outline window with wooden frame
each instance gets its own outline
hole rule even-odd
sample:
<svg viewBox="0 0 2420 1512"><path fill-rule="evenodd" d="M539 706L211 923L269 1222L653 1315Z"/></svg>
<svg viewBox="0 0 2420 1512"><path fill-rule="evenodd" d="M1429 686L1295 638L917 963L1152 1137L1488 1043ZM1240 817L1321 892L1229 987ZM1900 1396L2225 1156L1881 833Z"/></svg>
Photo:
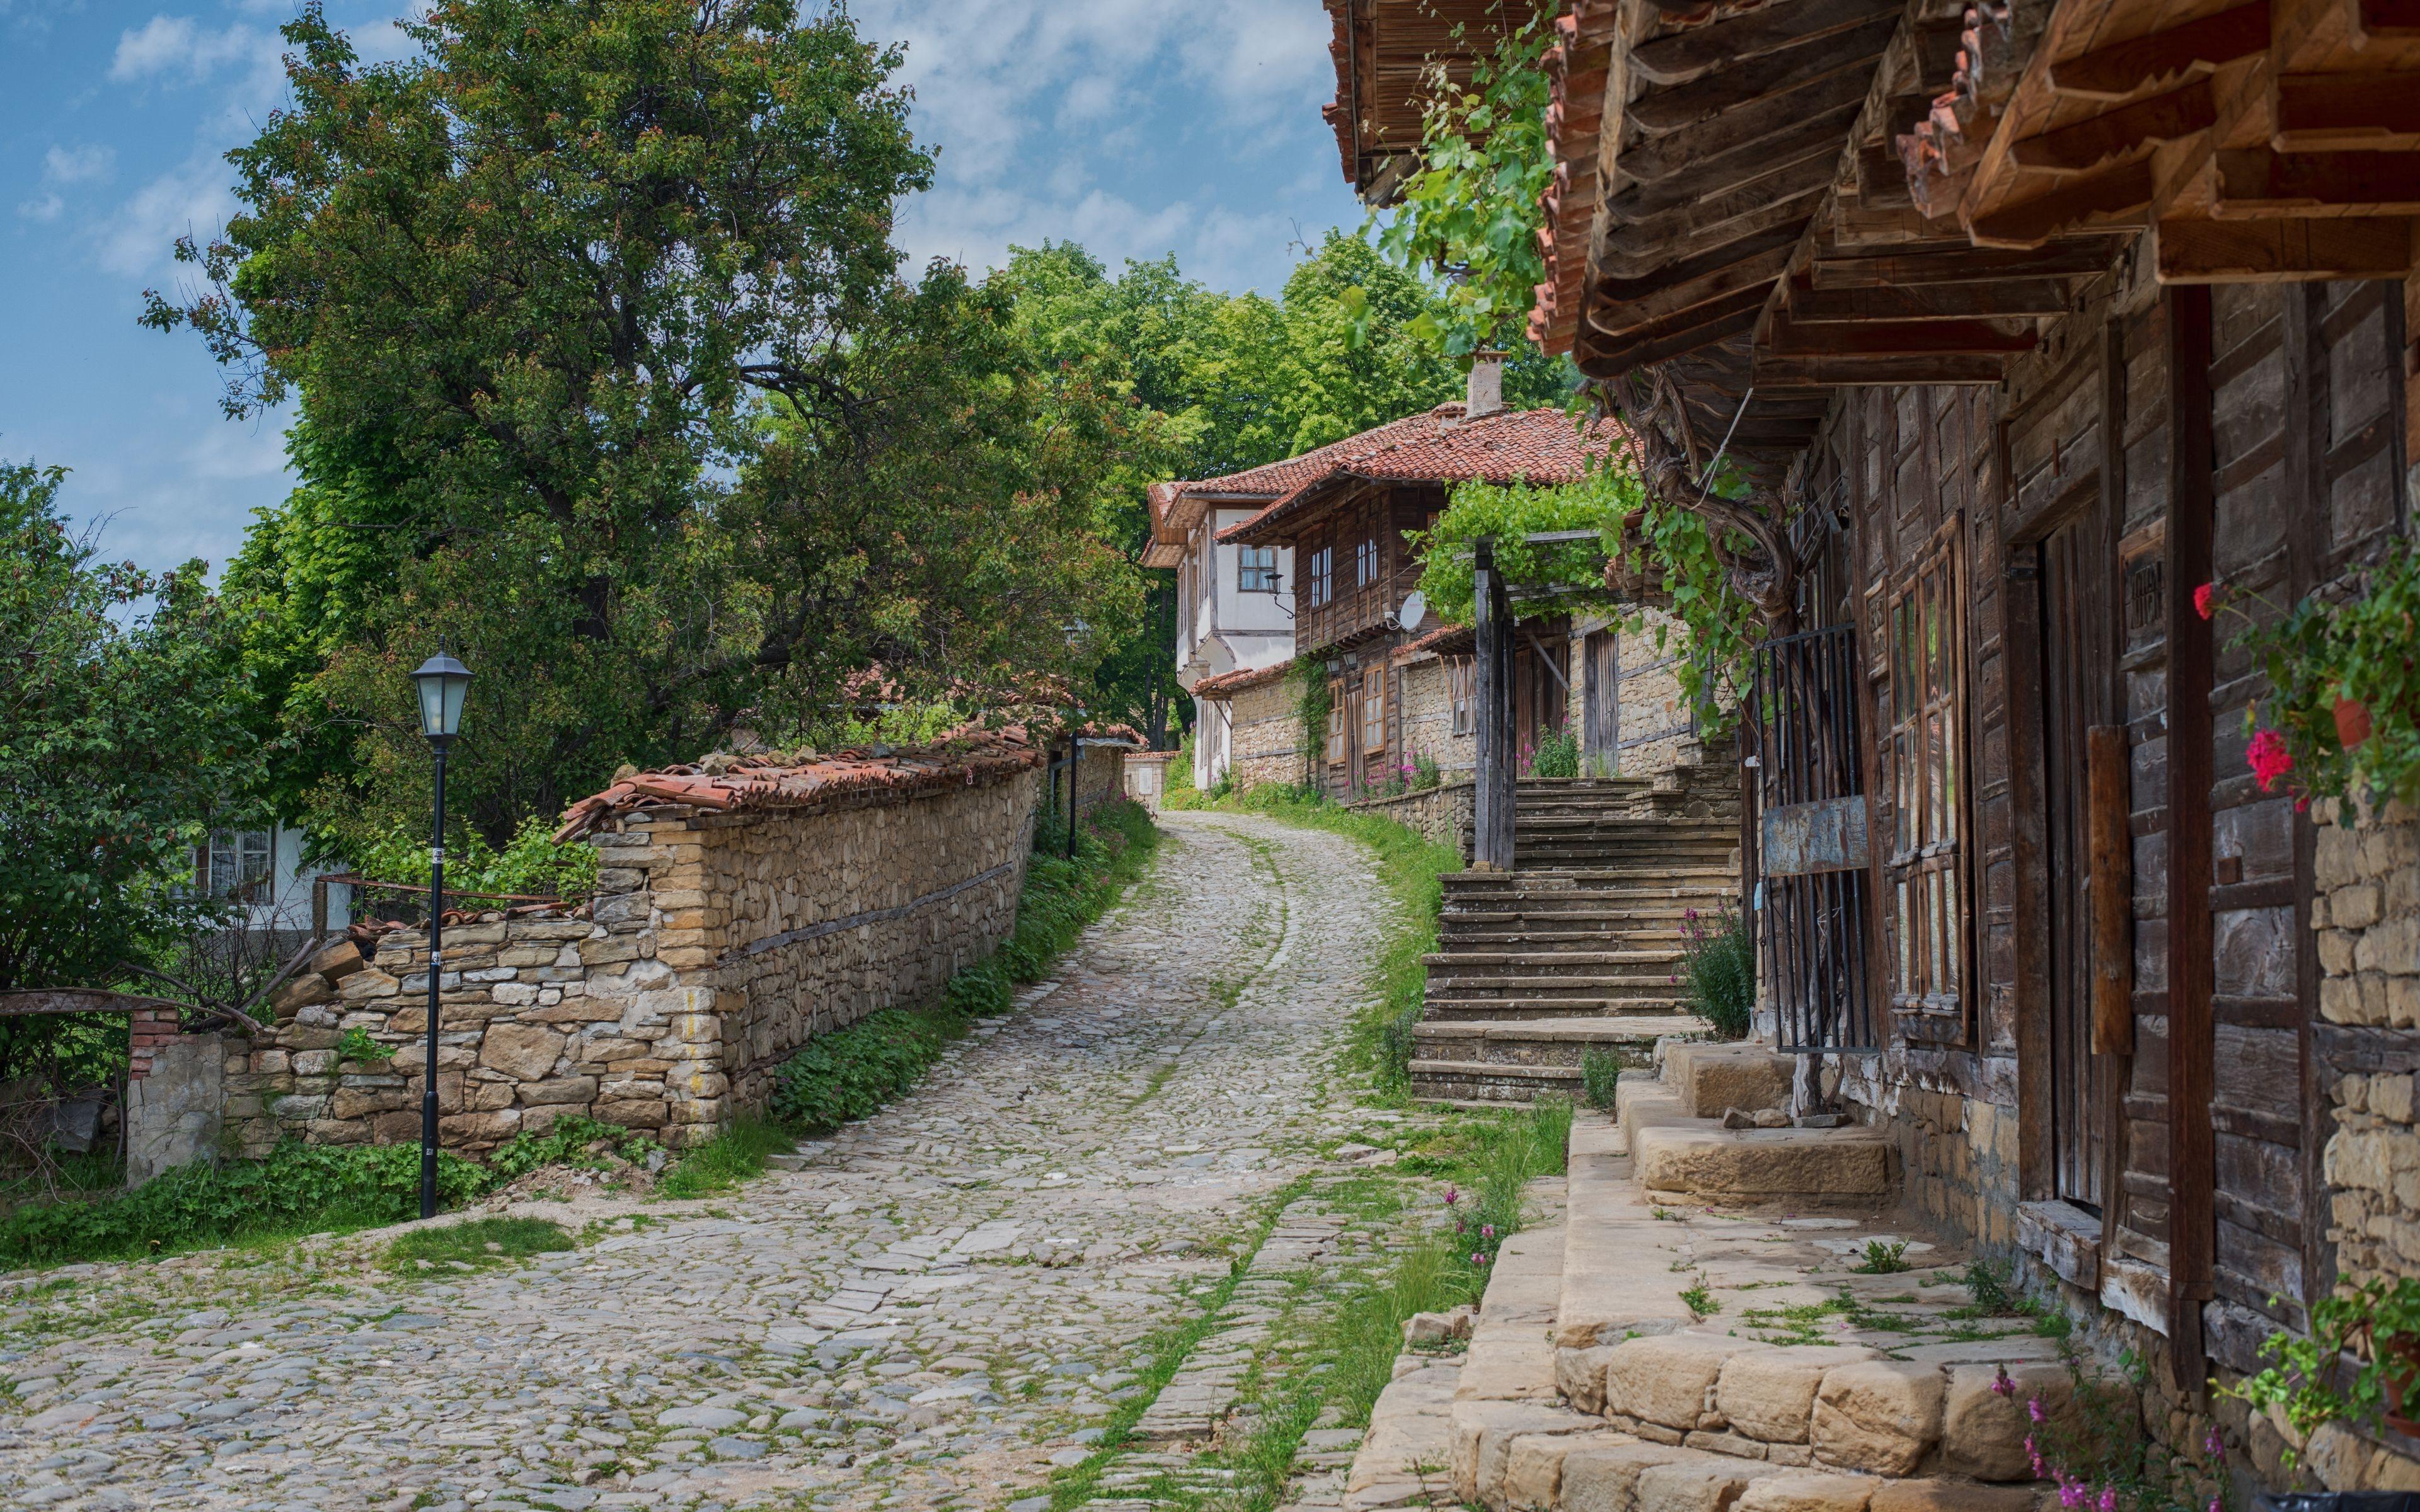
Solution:
<svg viewBox="0 0 2420 1512"><path fill-rule="evenodd" d="M1345 733L1347 711L1346 686L1342 680L1330 680L1328 687L1329 700L1327 720L1326 760L1330 765L1342 764L1346 758Z"/></svg>
<svg viewBox="0 0 2420 1512"><path fill-rule="evenodd" d="M1325 606L1332 598L1332 548L1322 544L1310 556L1311 568L1309 576L1309 605L1314 608Z"/></svg>
<svg viewBox="0 0 2420 1512"><path fill-rule="evenodd" d="M1277 579L1276 547L1245 547L1240 548L1238 560L1238 591L1246 593L1275 593L1278 587Z"/></svg>
<svg viewBox="0 0 2420 1512"><path fill-rule="evenodd" d="M1362 748L1365 753L1382 753L1386 747L1386 674L1384 669L1370 669L1363 673L1361 684L1360 717Z"/></svg>
<svg viewBox="0 0 2420 1512"><path fill-rule="evenodd" d="M1474 729L1472 717L1475 657L1445 657L1451 731L1454 736L1469 736Z"/></svg>
<svg viewBox="0 0 2420 1512"><path fill-rule="evenodd" d="M1378 574L1378 545L1374 539L1365 539L1356 546L1356 588L1364 587L1376 580Z"/></svg>
<svg viewBox="0 0 2420 1512"><path fill-rule="evenodd" d="M1889 663L1891 842L1885 872L1893 936L1890 947L1891 999L1896 1010L1939 1018L1944 1032L1964 1024L1971 902L1964 873L1966 756L1963 723L1964 625L1957 518L1953 517L1935 534L1915 569L1890 594L1885 629Z"/></svg>

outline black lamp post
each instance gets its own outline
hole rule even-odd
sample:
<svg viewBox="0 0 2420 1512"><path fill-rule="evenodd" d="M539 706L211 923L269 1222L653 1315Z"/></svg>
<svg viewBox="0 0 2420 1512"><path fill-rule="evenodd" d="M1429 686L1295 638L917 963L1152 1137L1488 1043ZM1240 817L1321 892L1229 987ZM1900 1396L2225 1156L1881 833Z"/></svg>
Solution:
<svg viewBox="0 0 2420 1512"><path fill-rule="evenodd" d="M428 986L426 1032L426 1073L423 1110L421 1188L421 1218L431 1218L437 1213L437 1164L439 1142L438 1064L442 952L444 779L446 754L458 731L470 672L458 659L441 651L414 671L423 732L434 754L434 789L428 927L429 934Z"/></svg>

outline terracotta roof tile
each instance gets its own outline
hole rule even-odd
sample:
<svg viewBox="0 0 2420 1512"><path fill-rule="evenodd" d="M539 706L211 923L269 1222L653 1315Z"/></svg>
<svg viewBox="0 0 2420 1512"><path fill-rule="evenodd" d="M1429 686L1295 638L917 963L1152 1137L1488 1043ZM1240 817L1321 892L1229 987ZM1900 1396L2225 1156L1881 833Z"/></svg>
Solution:
<svg viewBox="0 0 2420 1512"><path fill-rule="evenodd" d="M1560 409L1501 410L1474 421L1463 420L1464 405L1452 402L1344 440L1294 461L1317 464L1295 486L1251 518L1218 533L1221 541L1256 541L1263 532L1295 516L1326 485L1344 478L1411 482L1558 485L1578 482L1625 438L1611 420L1591 421L1585 437L1572 417Z"/></svg>
<svg viewBox="0 0 2420 1512"><path fill-rule="evenodd" d="M1190 692L1197 701L1221 701L1232 697L1234 693L1280 680L1289 673L1295 664L1290 659L1263 668L1240 669L1203 678L1195 683Z"/></svg>

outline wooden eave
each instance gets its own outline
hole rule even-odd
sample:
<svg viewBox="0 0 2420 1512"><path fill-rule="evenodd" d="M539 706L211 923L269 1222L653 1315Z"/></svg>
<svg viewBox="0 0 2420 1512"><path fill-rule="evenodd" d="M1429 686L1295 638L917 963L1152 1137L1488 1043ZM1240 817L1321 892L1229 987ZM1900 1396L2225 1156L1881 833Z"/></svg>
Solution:
<svg viewBox="0 0 2420 1512"><path fill-rule="evenodd" d="M1511 23L1526 18L1526 0L1324 0L1333 31L1329 51L1336 73L1336 96L1322 113L1335 133L1345 180L1369 203L1390 204L1421 143L1426 110L1437 67L1457 87L1469 82L1475 60L1491 53Z"/></svg>
<svg viewBox="0 0 2420 1512"><path fill-rule="evenodd" d="M1554 276L1540 287L1531 335L1602 380L1652 369L1677 399L1698 457L1730 430L1734 457L1775 476L1811 440L1829 389L1855 383L1992 383L2147 229L2163 282L2400 277L2410 270L2420 203L2420 31L2391 0L1915 0L1877 8L1868 0L1782 0L1760 6L1624 0L1567 14L1554 64L1561 80L1606 79L1597 109L1559 94L1558 162L1543 241Z"/></svg>

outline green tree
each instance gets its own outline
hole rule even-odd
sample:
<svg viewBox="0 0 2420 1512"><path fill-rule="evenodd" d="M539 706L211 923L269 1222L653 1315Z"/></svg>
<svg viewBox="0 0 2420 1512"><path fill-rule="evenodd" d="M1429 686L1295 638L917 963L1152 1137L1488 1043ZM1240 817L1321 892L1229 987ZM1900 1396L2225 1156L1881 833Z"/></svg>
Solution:
<svg viewBox="0 0 2420 1512"><path fill-rule="evenodd" d="M206 565L196 561L157 577L101 560L90 537L72 534L56 508L65 470L0 462L0 991L46 986L117 986L126 963L156 964L180 937L216 921L224 906L191 887L194 846L214 826L252 820L259 775L257 749L240 727L242 689L227 651L234 632L226 604L205 587ZM21 1026L0 1039L0 1061L14 1066L26 1037Z"/></svg>
<svg viewBox="0 0 2420 1512"><path fill-rule="evenodd" d="M198 331L225 366L231 415L294 400L301 490L257 522L229 580L262 610L247 651L265 713L291 736L278 791L337 838L380 834L419 811L427 759L409 730L408 668L448 637L481 674L454 777L462 811L491 843L609 777L617 763L691 757L744 719L760 733L808 741L845 723L848 680L872 667L907 690L960 690L1074 665L1064 624L1125 635L1140 586L1090 539L1101 455L1117 446L1121 417L1094 385L1043 370L1012 336L1009 305L943 265L904 283L889 235L896 198L929 182L930 161L910 140L896 53L862 41L843 8L802 21L792 0L633 0L609 7L531 0L442 0L407 26L416 55L366 68L313 4L286 27L292 101L231 155L242 210L209 245L179 244L206 288L179 304L152 295L148 323Z"/></svg>

